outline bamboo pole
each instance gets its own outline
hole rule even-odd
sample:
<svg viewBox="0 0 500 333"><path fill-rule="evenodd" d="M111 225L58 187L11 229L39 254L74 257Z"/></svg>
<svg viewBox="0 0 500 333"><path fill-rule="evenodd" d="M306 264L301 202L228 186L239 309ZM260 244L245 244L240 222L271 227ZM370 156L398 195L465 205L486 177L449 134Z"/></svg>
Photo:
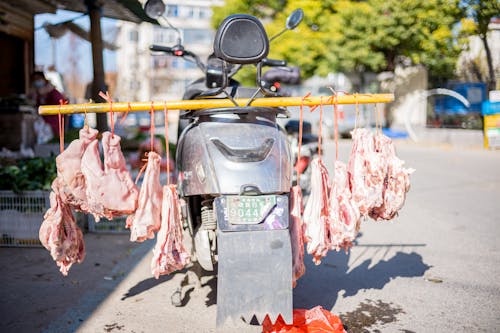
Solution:
<svg viewBox="0 0 500 333"><path fill-rule="evenodd" d="M322 100L323 105L342 104L362 104L385 103L391 102L395 99L393 94L354 94L350 95L340 95L335 98L330 98L333 96L313 96L305 98L299 97L281 97L259 98L255 100L249 105L255 107L275 107L298 106L302 105L307 106L319 106ZM112 102L112 108L114 112L130 112L149 111L153 105L155 111L163 110L166 104L167 110L193 110L215 108L236 107L229 99L202 99L200 100L155 101L153 102ZM111 111L109 103L88 103L85 104L49 105L39 106L39 115L75 114L78 113L102 113ZM248 101L248 99L235 99L239 106L244 106Z"/></svg>

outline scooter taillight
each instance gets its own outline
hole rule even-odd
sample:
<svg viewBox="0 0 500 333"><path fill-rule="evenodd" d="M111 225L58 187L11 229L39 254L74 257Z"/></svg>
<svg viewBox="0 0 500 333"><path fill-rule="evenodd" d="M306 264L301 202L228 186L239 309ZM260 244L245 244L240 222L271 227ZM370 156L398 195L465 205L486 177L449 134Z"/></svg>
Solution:
<svg viewBox="0 0 500 333"><path fill-rule="evenodd" d="M300 173L302 173L306 170L308 165L309 165L310 158L306 156L301 156L299 160L296 162L295 167L296 171Z"/></svg>

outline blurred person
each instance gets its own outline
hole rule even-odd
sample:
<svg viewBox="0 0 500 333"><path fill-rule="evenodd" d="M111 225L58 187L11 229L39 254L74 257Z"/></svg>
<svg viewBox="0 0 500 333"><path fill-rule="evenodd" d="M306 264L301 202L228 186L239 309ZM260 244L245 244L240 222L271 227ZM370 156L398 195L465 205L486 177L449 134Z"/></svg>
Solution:
<svg viewBox="0 0 500 333"><path fill-rule="evenodd" d="M60 100L64 100L64 97L46 78L43 72L39 71L35 71L31 76L32 88L31 96L37 109L41 105L55 105L60 103ZM58 136L59 134L58 115L48 115L43 117L44 121L49 124L51 128L54 135Z"/></svg>

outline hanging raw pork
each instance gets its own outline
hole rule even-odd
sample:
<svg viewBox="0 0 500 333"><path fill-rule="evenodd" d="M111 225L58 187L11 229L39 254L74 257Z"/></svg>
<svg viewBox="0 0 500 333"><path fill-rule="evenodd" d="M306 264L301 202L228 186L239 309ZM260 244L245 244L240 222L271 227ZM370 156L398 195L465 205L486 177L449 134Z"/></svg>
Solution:
<svg viewBox="0 0 500 333"><path fill-rule="evenodd" d="M66 149L61 154L56 157L57 175L56 179L52 182L52 187L60 196L63 202L78 210L88 212L87 204L86 187L85 179L81 170L81 159L88 145L97 138L98 131L86 126L79 131L79 139L72 141Z"/></svg>
<svg viewBox="0 0 500 333"><path fill-rule="evenodd" d="M410 186L410 182L409 175L415 171L414 169L407 169L403 167L404 162L396 156L395 149L392 140L381 133L377 133L375 136L375 145L387 161L387 165L383 193L383 201L381 205L372 209L369 214L373 219L378 220L382 219L389 220L395 217L404 204L406 194L409 190Z"/></svg>
<svg viewBox="0 0 500 333"><path fill-rule="evenodd" d="M335 169L334 179L330 194L330 227L329 231L331 248L337 250L343 249L347 251L352 245L360 226L360 213L355 201L353 200L349 186L347 169L346 164L340 161L335 161Z"/></svg>
<svg viewBox="0 0 500 333"><path fill-rule="evenodd" d="M307 243L307 252L313 256L313 262L318 266L321 262L321 258L325 257L330 247L328 231L329 233L329 194L331 186L327 170L321 159L315 158L311 163L311 193L304 210L303 220L305 227L305 239Z"/></svg>
<svg viewBox="0 0 500 333"><path fill-rule="evenodd" d="M296 281L305 273L304 256L303 224L301 216L302 210L302 194L300 186L297 185L291 188L290 199L291 204L290 209L290 232L292 247L292 255L293 287L296 287Z"/></svg>
<svg viewBox="0 0 500 333"><path fill-rule="evenodd" d="M71 209L68 205L64 203L57 192L51 192L50 197L51 207L46 213L42 224L39 231L39 237L41 242L46 249L50 251L52 257L60 268L61 273L66 276L73 263L79 263L83 261L85 256L85 249L82 232L78 227L73 216Z"/></svg>
<svg viewBox="0 0 500 333"><path fill-rule="evenodd" d="M130 240L141 242L147 239L154 239L154 233L160 229L161 221L162 187L160 183L160 170L161 158L155 151L149 151L148 156L147 165L139 194L138 207L135 213L127 218L127 226L131 231L131 235Z"/></svg>
<svg viewBox="0 0 500 333"><path fill-rule="evenodd" d="M352 196L363 216L367 216L372 208L380 206L383 201L383 192L387 163L383 155L375 150L375 146L373 134L365 128L352 130L353 145L348 164L349 180Z"/></svg>
<svg viewBox="0 0 500 333"><path fill-rule="evenodd" d="M92 213L97 221L102 217L110 219L116 216L133 213L137 206L138 190L127 169L125 160L121 151L120 142L121 138L117 135L105 131L102 135L102 142L104 157L104 169L101 161L97 141L91 142L83 155L81 168L85 178L87 186L86 190L89 212Z"/></svg>
<svg viewBox="0 0 500 333"><path fill-rule="evenodd" d="M190 256L184 247L183 242L183 233L182 222L179 199L174 185L163 186L162 218L160 230L157 235L157 240L153 252L153 256L151 264L152 273L157 279L161 275L168 274L174 271L184 268L190 261Z"/></svg>
<svg viewBox="0 0 500 333"><path fill-rule="evenodd" d="M79 139L75 140L63 151L64 144L63 139L64 135L62 130L63 126L60 118L61 134L60 142L61 154L56 157L57 176L51 186L53 190L50 195L50 207L44 215L44 219L39 230L39 238L44 247L50 251L52 257L60 268L61 273L66 276L72 264L82 262L85 256L85 249L83 235L75 221L71 208L87 212L86 182L81 170L81 159L86 149L91 142L96 141L98 131L85 126L79 133Z"/></svg>

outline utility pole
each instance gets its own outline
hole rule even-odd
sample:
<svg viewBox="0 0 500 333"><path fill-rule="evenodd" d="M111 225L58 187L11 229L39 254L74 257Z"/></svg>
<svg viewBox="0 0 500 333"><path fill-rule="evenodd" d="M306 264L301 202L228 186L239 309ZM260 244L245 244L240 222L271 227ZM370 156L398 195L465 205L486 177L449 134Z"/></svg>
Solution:
<svg viewBox="0 0 500 333"><path fill-rule="evenodd" d="M105 92L106 88L104 76L103 51L102 35L101 30L101 13L102 1L98 0L84 0L87 7L90 20L90 36L92 52L93 68L93 80L91 89L92 93L92 98L95 102L100 100L99 93L101 91ZM107 119L107 113L96 113L97 129L101 132L108 130Z"/></svg>

